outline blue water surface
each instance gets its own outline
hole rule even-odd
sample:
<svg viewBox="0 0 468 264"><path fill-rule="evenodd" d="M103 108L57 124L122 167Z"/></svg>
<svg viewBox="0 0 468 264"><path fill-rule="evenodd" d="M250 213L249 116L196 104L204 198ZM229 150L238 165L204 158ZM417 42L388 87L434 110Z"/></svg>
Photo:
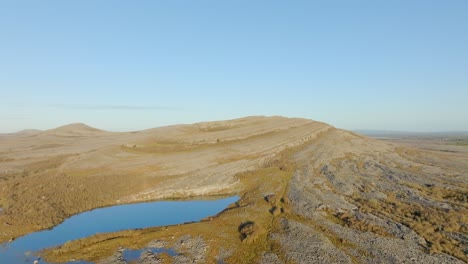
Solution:
<svg viewBox="0 0 468 264"><path fill-rule="evenodd" d="M176 251L172 249L160 248L146 248L148 249L135 250L127 249L123 251L123 257L125 261L129 262L138 260L143 252L145 251L149 251L153 253L153 254L166 253L171 256L176 256L177 252Z"/></svg>
<svg viewBox="0 0 468 264"><path fill-rule="evenodd" d="M105 233L133 229L172 225L198 221L209 216L215 215L240 198L237 196L217 200L168 201L163 201L121 205L97 209L75 215L50 230L45 230L33 233L19 238L11 242L0 245L0 263L11 264L33 263L37 258L34 254L43 249L63 244L68 241L79 239L93 235L97 233ZM46 263L42 261L38 263Z"/></svg>

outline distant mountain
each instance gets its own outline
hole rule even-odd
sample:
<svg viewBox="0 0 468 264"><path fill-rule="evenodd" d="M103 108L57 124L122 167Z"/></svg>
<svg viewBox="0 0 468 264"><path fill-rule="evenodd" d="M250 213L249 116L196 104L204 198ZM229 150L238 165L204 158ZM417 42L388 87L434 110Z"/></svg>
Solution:
<svg viewBox="0 0 468 264"><path fill-rule="evenodd" d="M41 132L41 134L45 135L49 135L54 134L52 135L72 136L76 136L95 135L103 133L107 133L107 131L97 129L82 123L73 123L71 124L70 124L59 127Z"/></svg>
<svg viewBox="0 0 468 264"><path fill-rule="evenodd" d="M4 137L21 136L30 136L35 135L41 132L41 130L31 129L25 129L23 130L11 133L0 133L0 137Z"/></svg>
<svg viewBox="0 0 468 264"><path fill-rule="evenodd" d="M26 129L19 131L12 134L21 135L32 135L37 134L41 132L41 130L33 129Z"/></svg>
<svg viewBox="0 0 468 264"><path fill-rule="evenodd" d="M392 138L399 137L397 138L404 137L436 137L457 136L468 136L468 131L451 131L429 132L415 132L403 131L381 130L354 130L356 133L372 137L387 137Z"/></svg>

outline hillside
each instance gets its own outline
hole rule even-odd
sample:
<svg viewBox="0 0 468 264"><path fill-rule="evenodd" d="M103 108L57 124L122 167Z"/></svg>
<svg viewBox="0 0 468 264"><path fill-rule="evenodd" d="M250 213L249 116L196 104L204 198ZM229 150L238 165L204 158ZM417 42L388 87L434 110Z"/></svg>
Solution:
<svg viewBox="0 0 468 264"><path fill-rule="evenodd" d="M454 153L423 150L376 140L338 129L326 124L309 120L278 117L250 117L234 120L165 127L126 133L110 133L80 124L74 124L42 132L29 137L12 137L0 138L0 236L3 241L37 230L51 227L76 213L109 205L163 199L210 195L240 194L241 199L236 205L214 218L203 222L164 229L159 228L101 235L71 243L46 253L47 258L56 261L66 261L74 258L99 261L114 254L119 247L142 247L154 240L164 241L168 247L177 247L179 242L201 239L204 246L203 253L193 251L193 247L181 248L187 261L178 262L177 257L161 256L165 261L178 263L223 261L229 263L399 263L407 262L428 263L462 263L466 260L468 236L467 224L468 157L466 152ZM219 233L211 232L214 225ZM246 232L246 222L250 231Z"/></svg>

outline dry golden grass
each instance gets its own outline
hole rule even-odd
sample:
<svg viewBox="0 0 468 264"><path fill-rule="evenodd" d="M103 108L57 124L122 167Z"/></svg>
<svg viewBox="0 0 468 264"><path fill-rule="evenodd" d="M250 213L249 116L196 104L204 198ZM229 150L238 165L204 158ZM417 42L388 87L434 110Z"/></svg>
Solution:
<svg viewBox="0 0 468 264"><path fill-rule="evenodd" d="M121 149L128 152L139 153L158 153L179 152L190 151L204 147L208 147L206 145L198 144L191 144L182 142L172 141L157 141L159 142L154 142L150 144L141 145L137 144L123 145L122 144Z"/></svg>
<svg viewBox="0 0 468 264"><path fill-rule="evenodd" d="M281 134L286 134L289 132L287 131L270 131L255 135L246 136L239 138L213 138L196 142L179 141L163 139L158 139L150 141L146 140L141 144L126 144L121 146L121 150L133 153L141 153L162 154L197 151L216 148L225 148L239 143L248 144L250 141L253 145L256 140L261 139L272 138Z"/></svg>
<svg viewBox="0 0 468 264"><path fill-rule="evenodd" d="M393 237L384 227L377 225L373 224L369 221L363 221L358 219L349 213L339 212L334 212L329 209L326 210L329 219L330 219L335 223L358 230L364 232L372 232L378 235L388 237Z"/></svg>
<svg viewBox="0 0 468 264"><path fill-rule="evenodd" d="M233 254L227 261L231 263L251 263L259 260L259 253L275 248L267 238L267 234L276 228L276 217L269 212L271 204L265 201L262 194L267 193L276 193L281 198L285 192L291 173L290 171L283 171L276 167L270 167L238 175L244 190L240 195L242 199L217 216L208 218L201 222L183 225L153 228L142 230L131 230L108 234L101 234L80 240L67 243L58 248L46 251L43 256L48 260L61 262L67 261L74 258L95 261L111 255L120 247L133 248L143 248L152 240L158 239L174 243L174 239L187 234L195 237L200 236L207 242L210 250L207 258L209 263L216 263L215 258L222 249L234 250ZM286 207L285 199L279 199L277 206ZM254 223L251 227L242 229L242 225L246 223ZM168 259L169 255L164 257Z"/></svg>
<svg viewBox="0 0 468 264"><path fill-rule="evenodd" d="M136 191L145 189L149 185L156 185L165 179L162 178L138 180L138 176L130 177L124 174L109 174L101 170L86 170L68 175L61 173L47 173L48 169L59 166L53 159L30 167L33 173L38 170L35 174L25 177L21 177L5 183L0 183L0 190L1 194L0 205L9 213L3 216L3 223L11 227L7 231L0 234L0 240L8 240L21 234L51 227L61 222L68 217L77 213L105 206L113 205L120 197L131 194ZM66 195L67 199L62 199Z"/></svg>
<svg viewBox="0 0 468 264"><path fill-rule="evenodd" d="M142 230L131 230L108 234L101 234L80 240L67 243L58 248L45 251L42 255L49 261L66 261L74 258L95 261L110 256L120 247L137 249L145 247L148 243L154 240L163 240L169 242L168 247L172 246L179 237L186 235L194 237L201 237L208 243L207 263L217 263L216 258L221 250L231 250L231 256L224 261L228 263L255 263L259 261L263 252L272 251L285 263L293 263L285 255L279 244L275 241L268 238L268 234L282 232L279 219L283 217L307 224L327 237L334 245L350 255L354 263L358 262L349 251L353 249L360 250L357 246L348 241L341 239L328 228L318 223L291 213L290 202L286 196L289 182L293 172L297 169L296 164L289 159L290 155L296 152L298 148L286 150L277 155L271 162L266 162L265 167L253 171L242 173L236 176L241 182L242 188L240 200L215 217L209 217L201 222L175 226L151 228ZM161 255L165 263L171 263L171 257L167 255Z"/></svg>
<svg viewBox="0 0 468 264"><path fill-rule="evenodd" d="M94 261L110 256L120 247L135 249L143 248L150 242L154 240L163 240L169 242L169 248L179 236L188 235L195 237L201 236L207 243L210 248L207 257L208 263L216 263L216 258L221 250L231 250L232 254L226 261L230 263L253 263L259 261L261 254L266 251L273 251L287 263L291 262L284 257L279 245L267 237L269 233L280 232L279 216L285 215L290 216L290 203L286 195L289 181L295 168L295 163L290 161L289 157L301 147L287 149L278 154L272 163L267 163L265 167L252 171L241 173L236 176L241 182L240 200L216 216L205 219L201 222L182 225L163 227L158 227L141 230L130 230L107 234L100 234L79 240L69 242L57 248L45 251L43 255L47 260L59 262L63 262L72 259L79 259ZM171 263L169 255L161 255L166 263ZM275 194L273 199L266 201L265 194ZM275 214L271 213L272 206L280 209ZM254 224L246 229L242 229L248 223Z"/></svg>
<svg viewBox="0 0 468 264"><path fill-rule="evenodd" d="M304 217L299 215L293 214L287 214L287 218L299 222L308 226L312 228L317 232L323 235L337 248L344 252L351 260L353 264L360 263L354 254L350 254L350 250L355 250L359 251L361 255L367 254L357 245L352 242L342 238L336 233L321 223ZM335 218L333 221L338 224L344 223L339 219Z"/></svg>
<svg viewBox="0 0 468 264"><path fill-rule="evenodd" d="M459 242L450 237L450 233L468 233L466 225L468 221L468 211L465 207L452 210L445 210L434 207L429 207L414 203L408 203L399 199L392 193L387 193L388 200L378 200L378 203L368 203L366 199L360 198L358 194L354 194L353 200L359 205L361 210L372 213L376 215L383 215L398 222L402 223L415 231L427 241L427 249L429 253L438 253L443 252L454 256L464 261L468 261L468 258L461 248Z"/></svg>

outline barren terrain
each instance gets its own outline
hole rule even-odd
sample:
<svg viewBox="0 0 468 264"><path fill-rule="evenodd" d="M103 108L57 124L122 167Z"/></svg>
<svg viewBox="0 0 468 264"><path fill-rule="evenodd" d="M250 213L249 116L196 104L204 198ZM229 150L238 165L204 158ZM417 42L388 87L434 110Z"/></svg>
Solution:
<svg viewBox="0 0 468 264"><path fill-rule="evenodd" d="M46 131L36 131L0 137L0 241L7 241L30 232L54 226L71 215L98 207L151 200L221 194L240 194L241 200L217 216L198 223L176 226L102 234L69 243L42 253L47 260L65 262L76 258L105 263L122 263L119 248L144 248L150 244L175 249L178 253L175 257L164 253L155 256L144 254L140 263L465 263L468 259L468 152L463 144L454 146L426 149L418 145L373 139L310 120L278 117L250 117L234 120L173 126L126 133L115 133L98 130L82 124L74 124Z"/></svg>

